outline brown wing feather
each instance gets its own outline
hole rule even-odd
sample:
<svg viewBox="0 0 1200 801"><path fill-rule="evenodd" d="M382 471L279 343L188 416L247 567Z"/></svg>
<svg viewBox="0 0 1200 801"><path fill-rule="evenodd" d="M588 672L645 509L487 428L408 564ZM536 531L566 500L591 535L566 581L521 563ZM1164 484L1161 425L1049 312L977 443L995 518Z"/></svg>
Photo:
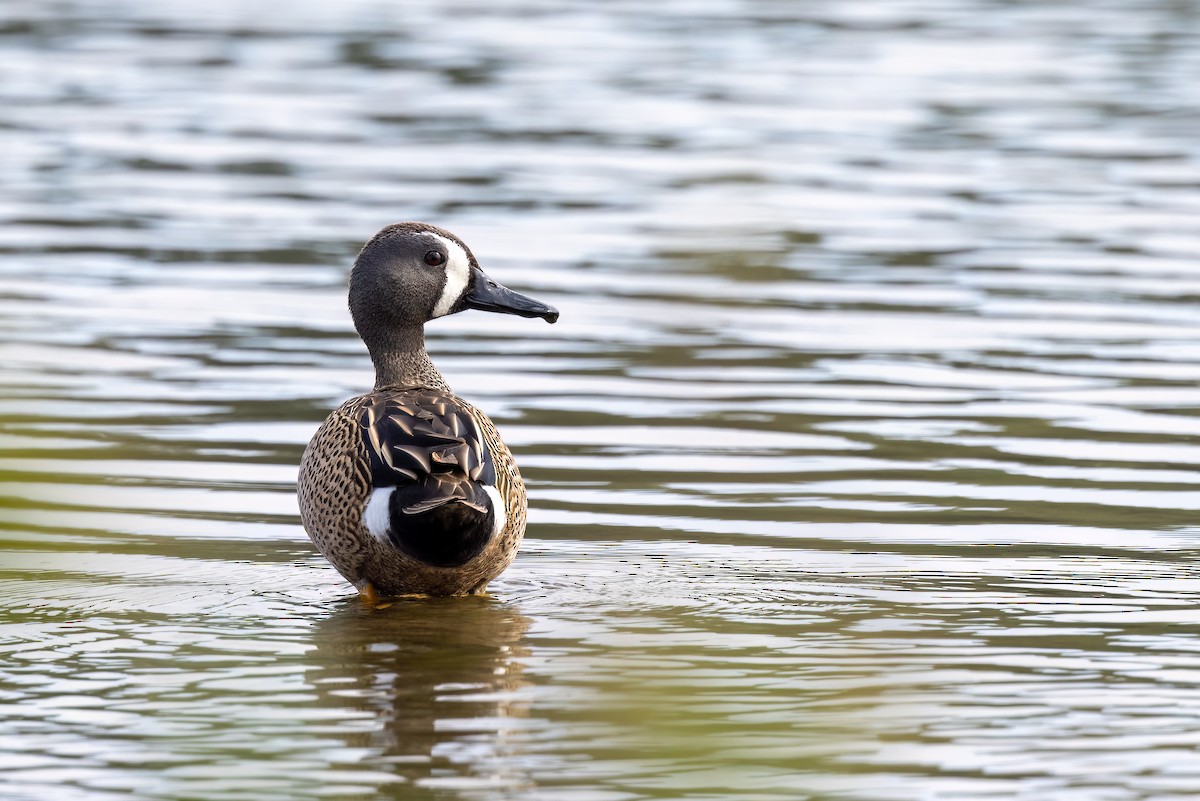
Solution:
<svg viewBox="0 0 1200 801"><path fill-rule="evenodd" d="M492 454L495 471L495 484L500 496L504 500L506 509L506 525L501 537L505 546L514 552L525 532L527 512L527 499L524 484L512 453L503 442L496 427L487 415L472 405L459 399L462 406L467 410L478 427L488 451Z"/></svg>
<svg viewBox="0 0 1200 801"><path fill-rule="evenodd" d="M452 474L483 485L494 485L496 478L491 451L469 407L452 395L424 389L411 389L371 394L363 406L358 417L370 461L372 484L375 488L424 480L426 476Z"/></svg>

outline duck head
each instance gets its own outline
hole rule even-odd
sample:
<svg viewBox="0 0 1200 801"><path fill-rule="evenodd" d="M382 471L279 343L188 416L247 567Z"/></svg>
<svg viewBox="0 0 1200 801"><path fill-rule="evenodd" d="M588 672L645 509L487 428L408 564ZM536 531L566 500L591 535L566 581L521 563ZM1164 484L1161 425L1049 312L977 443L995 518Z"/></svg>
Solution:
<svg viewBox="0 0 1200 801"><path fill-rule="evenodd" d="M555 308L506 288L486 275L465 243L452 233L425 223L403 222L383 228L361 250L350 274L349 305L356 329L371 350L375 346L410 349L423 345L423 325L430 320L469 309L537 317L554 324L560 314Z"/></svg>

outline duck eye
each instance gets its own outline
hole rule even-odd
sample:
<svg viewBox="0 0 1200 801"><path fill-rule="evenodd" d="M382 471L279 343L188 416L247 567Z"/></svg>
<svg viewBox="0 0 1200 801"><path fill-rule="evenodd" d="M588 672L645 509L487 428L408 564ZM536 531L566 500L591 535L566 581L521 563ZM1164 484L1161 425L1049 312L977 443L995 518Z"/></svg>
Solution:
<svg viewBox="0 0 1200 801"><path fill-rule="evenodd" d="M446 257L441 252L434 250L426 253L423 259L426 264L430 266L438 266L444 263Z"/></svg>

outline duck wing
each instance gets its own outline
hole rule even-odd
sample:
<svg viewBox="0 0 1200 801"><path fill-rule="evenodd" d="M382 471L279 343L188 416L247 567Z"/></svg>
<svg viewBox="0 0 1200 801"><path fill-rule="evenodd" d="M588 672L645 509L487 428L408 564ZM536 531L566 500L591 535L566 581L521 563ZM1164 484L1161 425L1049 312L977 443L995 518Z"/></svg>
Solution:
<svg viewBox="0 0 1200 801"><path fill-rule="evenodd" d="M360 408L359 420L363 443L369 456L372 489L362 519L372 536L427 564L446 567L461 565L483 550L490 538L501 528L495 522L504 518L504 509L497 509L496 472L492 454L469 408L454 396L429 390L415 389L375 394Z"/></svg>

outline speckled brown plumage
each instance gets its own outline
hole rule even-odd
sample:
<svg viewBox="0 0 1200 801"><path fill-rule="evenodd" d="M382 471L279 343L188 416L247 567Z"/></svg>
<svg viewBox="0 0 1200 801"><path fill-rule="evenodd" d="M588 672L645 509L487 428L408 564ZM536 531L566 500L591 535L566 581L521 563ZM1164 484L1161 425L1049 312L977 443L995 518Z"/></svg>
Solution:
<svg viewBox="0 0 1200 801"><path fill-rule="evenodd" d="M330 415L312 439L301 461L298 495L303 524L318 549L345 578L361 590L368 581L378 593L386 595L416 594L447 595L482 592L489 582L507 568L515 557L526 527L527 501L524 485L515 461L490 419L477 408L449 393L445 395L468 411L481 432L494 464L497 488L505 505L506 524L498 536L492 539L482 552L464 565L448 569L427 565L375 539L363 524L362 513L372 489L369 451L364 445L359 419L365 405L378 402L381 396L402 396L409 388L387 387L348 400Z"/></svg>
<svg viewBox="0 0 1200 801"><path fill-rule="evenodd" d="M348 400L330 414L309 443L300 465L298 497L303 525L318 549L364 596L413 594L447 595L479 593L513 561L526 527L527 502L524 485L512 455L487 415L452 392L424 350L423 324L431 319L471 308L556 321L559 313L550 306L508 290L486 276L461 240L446 231L421 223L401 223L384 229L362 248L351 275L350 306L355 325L369 350L376 370L375 390Z"/></svg>

